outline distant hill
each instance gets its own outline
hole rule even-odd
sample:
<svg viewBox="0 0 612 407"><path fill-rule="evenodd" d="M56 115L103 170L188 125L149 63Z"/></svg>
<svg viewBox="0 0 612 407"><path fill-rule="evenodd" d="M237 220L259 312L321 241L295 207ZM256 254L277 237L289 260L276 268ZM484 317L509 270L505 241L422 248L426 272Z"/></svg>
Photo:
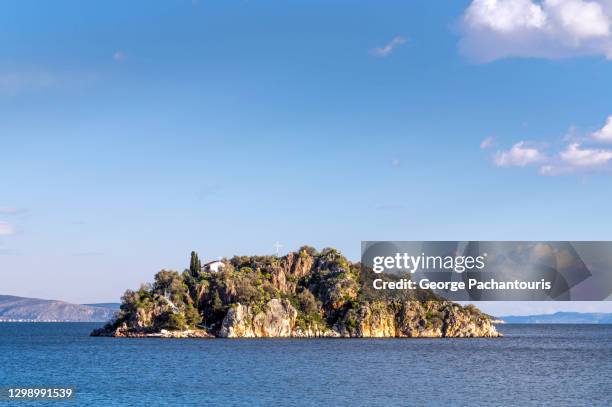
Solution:
<svg viewBox="0 0 612 407"><path fill-rule="evenodd" d="M568 312L558 312L553 314L546 314L523 316L504 316L499 318L509 324L517 323L532 324L612 324L612 313L590 313Z"/></svg>
<svg viewBox="0 0 612 407"><path fill-rule="evenodd" d="M69 303L61 301L38 299L4 295L0 295L0 322L14 321L35 322L105 322L111 319L118 308L115 304L82 305Z"/></svg>
<svg viewBox="0 0 612 407"><path fill-rule="evenodd" d="M91 304L81 304L83 305L92 307L96 307L107 308L111 309L116 312L117 311L119 311L121 303L93 303Z"/></svg>

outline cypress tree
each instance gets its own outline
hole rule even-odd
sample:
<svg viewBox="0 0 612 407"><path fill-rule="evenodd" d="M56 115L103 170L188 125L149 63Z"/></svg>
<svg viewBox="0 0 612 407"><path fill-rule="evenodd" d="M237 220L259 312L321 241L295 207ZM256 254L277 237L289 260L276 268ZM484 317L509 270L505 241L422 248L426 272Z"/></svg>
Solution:
<svg viewBox="0 0 612 407"><path fill-rule="evenodd" d="M200 273L201 269L201 263L198 256L197 252L193 251L191 253L190 268L189 266L190 274L194 277L198 277Z"/></svg>

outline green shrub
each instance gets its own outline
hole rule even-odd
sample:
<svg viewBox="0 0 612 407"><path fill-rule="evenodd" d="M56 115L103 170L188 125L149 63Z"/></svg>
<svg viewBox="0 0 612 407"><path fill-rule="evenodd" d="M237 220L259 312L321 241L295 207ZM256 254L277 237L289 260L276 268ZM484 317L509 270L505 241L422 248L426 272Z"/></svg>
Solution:
<svg viewBox="0 0 612 407"><path fill-rule="evenodd" d="M184 314L180 313L173 313L168 316L168 319L166 325L166 329L171 330L184 330L188 328L187 322Z"/></svg>

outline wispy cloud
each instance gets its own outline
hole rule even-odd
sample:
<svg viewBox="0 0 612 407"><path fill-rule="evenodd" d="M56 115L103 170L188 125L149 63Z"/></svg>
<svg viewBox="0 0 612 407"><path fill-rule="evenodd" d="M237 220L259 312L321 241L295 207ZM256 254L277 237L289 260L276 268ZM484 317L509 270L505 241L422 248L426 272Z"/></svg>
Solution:
<svg viewBox="0 0 612 407"><path fill-rule="evenodd" d="M5 214L12 215L22 213L20 212L24 212L18 208L5 206L6 207L0 207L0 214Z"/></svg>
<svg viewBox="0 0 612 407"><path fill-rule="evenodd" d="M404 37L400 36L395 36L390 42L385 45L381 47L377 47L370 50L371 54L378 57L385 57L391 54L395 49L408 41Z"/></svg>
<svg viewBox="0 0 612 407"><path fill-rule="evenodd" d="M558 175L589 171L612 171L612 150L603 146L599 146L598 143L610 141L608 132L612 130L612 115L604 127L597 131L582 137L578 136L575 129L571 128L570 133L561 138L564 147L555 149L548 154L533 144L522 141L515 144L508 150L497 151L492 157L494 164L500 167L517 167L538 166L540 175Z"/></svg>
<svg viewBox="0 0 612 407"><path fill-rule="evenodd" d="M487 149L493 146L494 142L494 138L490 136L488 137L487 137L481 141L480 146L481 149Z"/></svg>
<svg viewBox="0 0 612 407"><path fill-rule="evenodd" d="M612 160L612 150L589 148L584 148L578 143L572 143L563 151L559 155L562 161L573 167L598 167L604 165Z"/></svg>
<svg viewBox="0 0 612 407"><path fill-rule="evenodd" d="M572 143L563 150L549 163L540 167L539 172L542 175L555 176L567 174L579 173L598 171L607 171L611 170L612 158L612 150L597 148L585 147L579 143Z"/></svg>
<svg viewBox="0 0 612 407"><path fill-rule="evenodd" d="M547 58L559 58L590 55L600 55L612 60L612 3L607 0L545 0L541 1L529 0L473 0L464 13L461 21L462 37L460 44L461 51L476 61L485 62L508 57Z"/></svg>
<svg viewBox="0 0 612 407"><path fill-rule="evenodd" d="M533 164L542 162L546 160L546 156L538 149L532 146L528 146L526 142L520 141L512 146L509 150L496 152L494 156L494 162L497 166L504 167L509 167L513 166L524 167Z"/></svg>

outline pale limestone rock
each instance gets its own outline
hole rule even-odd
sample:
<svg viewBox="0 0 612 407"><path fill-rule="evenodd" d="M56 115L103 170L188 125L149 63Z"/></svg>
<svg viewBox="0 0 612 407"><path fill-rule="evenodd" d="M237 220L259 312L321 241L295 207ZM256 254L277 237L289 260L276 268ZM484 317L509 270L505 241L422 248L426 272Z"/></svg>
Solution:
<svg viewBox="0 0 612 407"><path fill-rule="evenodd" d="M255 310L251 307L241 304L237 304L230 309L224 319L218 336L229 338L280 337L290 337L295 326L297 312L288 300L272 299L265 304L262 311L255 314Z"/></svg>
<svg viewBox="0 0 612 407"><path fill-rule="evenodd" d="M397 336L395 313L379 303L371 306L362 306L359 311L358 322L355 336L362 337L393 337Z"/></svg>

